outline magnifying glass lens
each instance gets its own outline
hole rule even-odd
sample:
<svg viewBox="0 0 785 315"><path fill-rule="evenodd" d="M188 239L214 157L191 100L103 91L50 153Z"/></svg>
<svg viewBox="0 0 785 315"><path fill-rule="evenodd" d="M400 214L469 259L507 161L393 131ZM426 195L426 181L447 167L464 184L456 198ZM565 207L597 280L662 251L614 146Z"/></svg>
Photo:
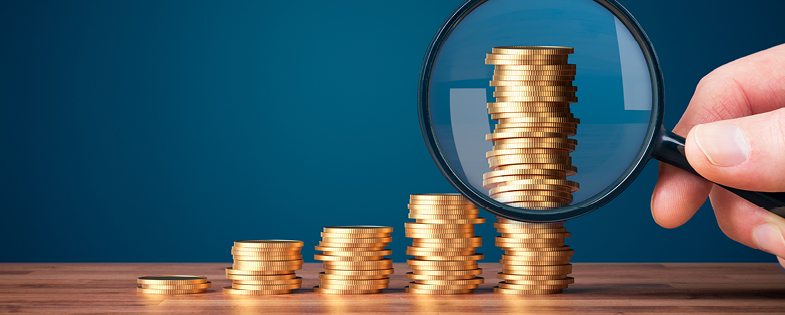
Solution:
<svg viewBox="0 0 785 315"><path fill-rule="evenodd" d="M642 47L628 27L604 5L591 0L490 0L478 4L457 23L442 40L432 65L427 97L430 121L438 148L449 167L471 189L500 203L527 209L550 209L579 204L596 196L620 181L636 163L645 144L656 104L653 98L654 82Z"/></svg>

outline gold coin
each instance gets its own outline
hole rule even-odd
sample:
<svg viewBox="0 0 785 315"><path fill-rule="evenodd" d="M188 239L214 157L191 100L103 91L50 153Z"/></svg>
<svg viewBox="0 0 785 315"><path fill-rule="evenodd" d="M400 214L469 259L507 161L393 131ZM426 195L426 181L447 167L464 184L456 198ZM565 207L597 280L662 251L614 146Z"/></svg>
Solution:
<svg viewBox="0 0 785 315"><path fill-rule="evenodd" d="M301 284L297 283L296 284L276 285L259 285L241 284L235 283L231 284L233 289L244 290L291 290L301 288Z"/></svg>
<svg viewBox="0 0 785 315"><path fill-rule="evenodd" d="M547 228L562 227L565 221L551 222L528 222L516 220L507 219L503 217L497 216L497 222L493 224L495 227L508 227L515 228L513 227L524 228ZM497 224L501 226L496 226Z"/></svg>
<svg viewBox="0 0 785 315"><path fill-rule="evenodd" d="M422 265L410 265L409 268L415 272L420 271L451 271L468 270L479 269L478 265L475 261L473 264L462 266L444 266Z"/></svg>
<svg viewBox="0 0 785 315"><path fill-rule="evenodd" d="M528 154L524 155L513 155L497 156L488 158L489 164L493 166L516 164L560 164L562 163L567 164L571 163L571 158L569 155L553 154ZM519 181L525 181L524 179Z"/></svg>
<svg viewBox="0 0 785 315"><path fill-rule="evenodd" d="M494 197L497 201L505 203L511 205L516 204L519 202L555 202L560 204L567 205L572 201L572 198L567 198L547 196L523 195L524 196L513 197L497 198L495 195Z"/></svg>
<svg viewBox="0 0 785 315"><path fill-rule="evenodd" d="M354 265L332 264L336 262L323 262L325 269L329 269L331 272L334 270L360 271L383 270L392 268L392 263L385 263L377 265Z"/></svg>
<svg viewBox="0 0 785 315"><path fill-rule="evenodd" d="M565 150L569 152L574 152L576 144L563 143L551 142L526 142L522 143L518 143L496 143L493 147L494 150L512 149L556 149ZM574 166L564 166L573 169L572 175L574 175L577 170ZM508 168L506 169L519 169L517 168ZM568 177L570 173L568 170Z"/></svg>
<svg viewBox="0 0 785 315"><path fill-rule="evenodd" d="M331 243L320 241L319 243L319 247L348 248L363 248L367 251L376 250L381 250L389 244L389 242L379 243Z"/></svg>
<svg viewBox="0 0 785 315"><path fill-rule="evenodd" d="M272 261L250 260L239 260L235 259L234 264L243 265L269 266L291 266L302 265L303 261L302 259L283 261Z"/></svg>
<svg viewBox="0 0 785 315"><path fill-rule="evenodd" d="M540 237L524 238L510 238L496 237L496 242L499 243L513 244L516 243L554 243L564 241L564 237L544 238ZM570 234L568 232L564 234ZM570 236L565 236L568 237Z"/></svg>
<svg viewBox="0 0 785 315"><path fill-rule="evenodd" d="M576 97L575 92L537 91L497 91L492 93L494 98L517 97ZM523 108L522 112L543 112L547 111L560 112L569 112L570 106L547 107L541 106L527 106L527 103L522 103L517 106L497 107L499 106L488 107L489 109L493 109L497 112L503 109L508 109L507 112L511 108ZM491 110L489 113L493 113Z"/></svg>
<svg viewBox="0 0 785 315"><path fill-rule="evenodd" d="M503 108L528 107L532 107L550 109L567 109L571 108L571 103L567 102L545 102L547 101L539 102L514 102L490 102L486 103L486 108L490 109ZM553 88L548 86L533 86L539 88Z"/></svg>
<svg viewBox="0 0 785 315"><path fill-rule="evenodd" d="M562 191L533 190L522 190L518 191L515 191L499 193L493 195L493 198L501 202L512 202L519 201L523 199L527 196L546 196L559 198L571 201L572 199L572 194L568 192ZM508 233L514 233L513 231Z"/></svg>
<svg viewBox="0 0 785 315"><path fill-rule="evenodd" d="M323 232L329 233L344 234L351 234L356 233L360 234L377 233L393 233L393 227L383 226L361 225L356 226L329 226L324 228Z"/></svg>
<svg viewBox="0 0 785 315"><path fill-rule="evenodd" d="M393 250L389 250L369 251L324 251L322 255L329 256L355 257L380 257L386 255L391 255Z"/></svg>
<svg viewBox="0 0 785 315"><path fill-rule="evenodd" d="M389 258L385 258L381 259L372 261L327 261L323 262L323 264L328 265L345 265L350 266L373 265L381 265L392 264L392 260Z"/></svg>
<svg viewBox="0 0 785 315"><path fill-rule="evenodd" d="M496 65L493 70L508 71L560 71L569 70L576 71L576 64L564 64L562 65Z"/></svg>
<svg viewBox="0 0 785 315"><path fill-rule="evenodd" d="M555 275L525 275L505 274L500 271L497 275L497 278L505 280L509 283L514 283L511 281L538 281L559 280L565 280L567 277L564 275L559 274Z"/></svg>
<svg viewBox="0 0 785 315"><path fill-rule="evenodd" d="M477 214L415 214L411 213L407 216L411 219L439 219L443 220L462 219L462 220L469 219L473 219L477 218Z"/></svg>
<svg viewBox="0 0 785 315"><path fill-rule="evenodd" d="M521 138L499 139L495 140L496 147L501 144L524 143L548 143L550 142L577 145L577 139L572 139L561 137L545 137L543 138ZM494 148L494 150L498 148Z"/></svg>
<svg viewBox="0 0 785 315"><path fill-rule="evenodd" d="M511 284L507 283L503 281L499 283L499 288L505 289L528 290L543 290L562 289L567 288L569 284L555 285L533 285Z"/></svg>
<svg viewBox="0 0 785 315"><path fill-rule="evenodd" d="M404 287L404 292L407 293L419 294L428 295L441 295L462 294L466 294L473 293L473 289L450 290L431 290L417 289L413 289L408 286Z"/></svg>
<svg viewBox="0 0 785 315"><path fill-rule="evenodd" d="M410 195L410 200L413 201L453 201L457 201L467 203L471 203L467 199L460 194L450 193L443 194L414 194Z"/></svg>
<svg viewBox="0 0 785 315"><path fill-rule="evenodd" d="M373 294L382 293L382 289L370 289L362 290L364 289L352 290L345 290L329 289L325 289L318 287L320 286L315 286L313 289L315 293L330 294L344 295L365 294Z"/></svg>
<svg viewBox="0 0 785 315"><path fill-rule="evenodd" d="M509 238L510 237L515 237L519 234L536 234L543 233L547 234L554 233L562 233L567 232L565 227L560 228L553 228L531 229L522 228L504 229L497 229L498 232L504 234L510 234ZM502 236L505 237L507 236Z"/></svg>
<svg viewBox="0 0 785 315"><path fill-rule="evenodd" d="M542 239L561 238L567 238L571 236L571 232L562 232L560 233L538 233L534 234L528 233L530 234L516 233L506 233L513 235L510 237L501 237L505 239L516 238L538 238Z"/></svg>
<svg viewBox="0 0 785 315"><path fill-rule="evenodd" d="M493 197L499 193L506 192L519 191L536 190L555 191L567 193L571 192L571 188L558 185L541 184L519 185L513 185L508 182L504 185L498 186L494 188L489 190L489 194Z"/></svg>
<svg viewBox="0 0 785 315"><path fill-rule="evenodd" d="M484 255L479 253L471 255L451 256L431 255L416 255L415 258L416 260L435 261L474 261L484 259Z"/></svg>
<svg viewBox="0 0 785 315"><path fill-rule="evenodd" d="M375 261L385 258L382 256L333 256L327 255L315 254L314 257L315 260L330 261Z"/></svg>
<svg viewBox="0 0 785 315"><path fill-rule="evenodd" d="M562 291L561 289L551 290L525 290L505 289L497 287L494 287L493 290L494 293L506 294L517 295L539 295L552 294L561 293Z"/></svg>
<svg viewBox="0 0 785 315"><path fill-rule="evenodd" d="M340 243L341 247L323 246L315 246L315 250L326 252L359 252L357 253L366 252L373 252L387 250L385 248L386 244L377 246L367 247L351 247L351 244L341 244Z"/></svg>
<svg viewBox="0 0 785 315"><path fill-rule="evenodd" d="M517 60L560 60L566 62L568 55L558 55L536 54L512 54L490 53L486 53L486 59Z"/></svg>
<svg viewBox="0 0 785 315"><path fill-rule="evenodd" d="M137 283L142 284L167 285L176 285L195 284L199 284L208 283L207 278L202 276L180 275L162 275L160 276L145 276L137 278Z"/></svg>
<svg viewBox="0 0 785 315"><path fill-rule="evenodd" d="M298 240L243 240L234 242L235 248L241 247L242 248L298 248L303 247L304 243Z"/></svg>
<svg viewBox="0 0 785 315"><path fill-rule="evenodd" d="M410 266L460 266L475 265L478 263L474 260L456 261L448 261L426 260L412 259L408 259L406 263Z"/></svg>
<svg viewBox="0 0 785 315"><path fill-rule="evenodd" d="M173 285L159 284L142 284L141 288L145 289L164 290L179 290L202 289L206 289L211 287L211 282L207 281L209 282L198 284L177 284Z"/></svg>
<svg viewBox="0 0 785 315"><path fill-rule="evenodd" d="M549 254L545 252L556 252L552 255L559 255L556 253L563 251L569 251L571 250L569 246L563 245L565 246L555 247L531 248L523 248L508 250L504 254L516 256L527 255L544 255Z"/></svg>
<svg viewBox="0 0 785 315"><path fill-rule="evenodd" d="M470 238L448 239L417 239L413 240L413 243L419 243L417 244L426 243L452 244L481 244L482 237L478 236L475 236Z"/></svg>
<svg viewBox="0 0 785 315"><path fill-rule="evenodd" d="M538 169L513 169L509 170L505 170L493 171L483 174L483 180L500 177L517 176L536 175L540 175L559 176L566 175L565 171L556 170ZM538 151L544 149L528 149L530 150L539 150L530 152L538 155L542 151ZM497 151L521 151L524 149L511 149L509 150L494 150ZM547 151L553 151L552 149Z"/></svg>
<svg viewBox="0 0 785 315"><path fill-rule="evenodd" d="M361 287L366 286L386 285L389 284L390 280L389 278L380 279L362 280L353 280L337 279L333 279L321 278L320 283L323 287L327 284L335 286L336 285Z"/></svg>
<svg viewBox="0 0 785 315"><path fill-rule="evenodd" d="M319 272L319 279L343 280L371 280L386 279L390 278L386 275L340 275L328 274L324 272Z"/></svg>
<svg viewBox="0 0 785 315"><path fill-rule="evenodd" d="M441 234L425 233L421 234L407 233L405 236L409 238L416 239L430 239L434 238L441 239L450 239L469 238L475 236L473 232L471 233L449 234L443 233L445 234Z"/></svg>
<svg viewBox="0 0 785 315"><path fill-rule="evenodd" d="M526 127L506 128L502 128L498 126L493 133L515 133L538 132L543 132L558 133L563 135L560 137L564 137L575 136L577 133L577 128L560 128L538 127ZM551 150L561 153L567 154L568 152L561 150ZM499 155L505 155L503 154L496 154Z"/></svg>
<svg viewBox="0 0 785 315"><path fill-rule="evenodd" d="M395 273L393 268L388 269L364 270L341 270L335 269L325 270L325 274L337 276L361 276L384 275L389 275Z"/></svg>
<svg viewBox="0 0 785 315"><path fill-rule="evenodd" d="M506 81L496 80L492 80L494 81L489 81L489 85L493 87L508 86L562 86L569 87L573 86L571 81L530 81L510 80Z"/></svg>
<svg viewBox="0 0 785 315"><path fill-rule="evenodd" d="M245 265L233 263L233 268L239 271L254 271L267 272L267 275L274 274L286 274L294 272L298 270L302 269L302 265L292 265L276 266L254 265Z"/></svg>
<svg viewBox="0 0 785 315"><path fill-rule="evenodd" d="M578 72L575 70L571 70L567 69L563 70L518 70L498 69L494 69L494 75L502 75L525 76L561 76L566 75L575 76Z"/></svg>
<svg viewBox="0 0 785 315"><path fill-rule="evenodd" d="M272 295L285 294L289 294L293 291L289 289L285 290L247 290L235 289L229 286L223 288L223 294L240 295Z"/></svg>
<svg viewBox="0 0 785 315"><path fill-rule="evenodd" d="M336 285L332 285L324 283L319 283L319 287L326 290L378 290L385 289L389 287L387 284L382 285L362 286L352 286Z"/></svg>
<svg viewBox="0 0 785 315"><path fill-rule="evenodd" d="M405 227L408 231L408 229L416 229L429 230L433 229L442 230L474 230L474 224L424 224L413 222L405 222Z"/></svg>
<svg viewBox="0 0 785 315"><path fill-rule="evenodd" d="M301 260L303 255L280 256L269 256L247 255L241 255L233 254L233 258L236 260L247 260L270 261L282 261Z"/></svg>
<svg viewBox="0 0 785 315"><path fill-rule="evenodd" d="M414 210L479 210L474 204L469 204L447 205L429 205L431 204L426 205L418 204L409 204L407 209Z"/></svg>
<svg viewBox="0 0 785 315"><path fill-rule="evenodd" d="M252 285L264 286L277 285L281 285L302 284L302 277L297 277L292 279L268 280L233 280L233 284Z"/></svg>
<svg viewBox="0 0 785 315"><path fill-rule="evenodd" d="M566 202L550 202L533 201L529 202L519 202L505 203L510 206L530 209L535 210L549 210L567 206L571 203L564 201Z"/></svg>
<svg viewBox="0 0 785 315"><path fill-rule="evenodd" d="M477 218L475 219L447 219L449 220L441 219L417 219L416 223L433 224L478 224L485 223L485 218Z"/></svg>
<svg viewBox="0 0 785 315"><path fill-rule="evenodd" d="M410 210L409 214L424 214L437 215L441 214L462 215L470 215L472 214L476 216L479 212L479 209L474 208L476 209L468 210Z"/></svg>
<svg viewBox="0 0 785 315"><path fill-rule="evenodd" d="M572 272L572 264L566 264L564 265L536 266L507 266L503 265L502 268L506 270L518 271L512 274L523 274L521 272L539 272L538 276L539 275L558 274L568 274ZM504 273L511 274L505 271L504 271Z"/></svg>
<svg viewBox="0 0 785 315"><path fill-rule="evenodd" d="M495 74L492 76L492 80L497 81L575 81L575 75L499 75Z"/></svg>
<svg viewBox="0 0 785 315"><path fill-rule="evenodd" d="M566 107L546 107L524 106L520 106L518 107L492 107L488 109L488 114L494 115L498 114L513 113L542 113L545 115L527 115L524 117L573 117L565 114L570 114L570 108ZM494 132L502 132L505 128L499 128L498 125ZM566 115L556 116L552 113L561 113Z"/></svg>
<svg viewBox="0 0 785 315"><path fill-rule="evenodd" d="M451 270L422 270L412 269L412 274L416 275L431 276L472 276L482 274L482 268L477 268L475 269Z"/></svg>
<svg viewBox="0 0 785 315"><path fill-rule="evenodd" d="M268 281L289 280L299 278L293 273L289 274L276 275L258 276L251 276L239 275L227 274L226 277L228 279L238 281Z"/></svg>
<svg viewBox="0 0 785 315"><path fill-rule="evenodd" d="M406 278L414 280L469 280L477 278L475 275L430 275L416 274L412 272L406 272ZM428 271L423 271L426 272Z"/></svg>
<svg viewBox="0 0 785 315"><path fill-rule="evenodd" d="M391 237L391 233L332 233L322 232L320 233L323 238L359 238L363 239L382 238L387 238Z"/></svg>
<svg viewBox="0 0 785 315"><path fill-rule="evenodd" d="M512 111L511 112L489 113L492 119L497 120L503 119L526 118L541 118L564 119L573 119L574 115L569 112L556 112L552 111L540 112L513 111Z"/></svg>
<svg viewBox="0 0 785 315"><path fill-rule="evenodd" d="M226 267L226 274L229 275L257 276L265 276L284 275L293 274L296 270L255 270L239 269L235 269L232 267Z"/></svg>
<svg viewBox="0 0 785 315"><path fill-rule="evenodd" d="M189 294L206 293L206 289L180 289L170 290L152 289L148 289L141 287L137 287L137 293L148 294L168 295Z"/></svg>
<svg viewBox="0 0 785 315"><path fill-rule="evenodd" d="M418 257L433 256L447 257L462 256L469 256L475 254L475 249L465 250L449 252L450 251L429 251L407 250L405 254ZM419 259L421 258L416 258Z"/></svg>
<svg viewBox="0 0 785 315"><path fill-rule="evenodd" d="M437 249L441 248L445 249L466 250L474 250L482 245L480 243L466 244L456 243L458 244L442 243L423 243L419 242L420 239L413 239L412 245L416 247L427 248L432 248Z"/></svg>
<svg viewBox="0 0 785 315"><path fill-rule="evenodd" d="M570 277L567 277L562 279L540 280L519 280L505 279L504 282L509 284L524 285L566 285L574 283L574 278Z"/></svg>
<svg viewBox="0 0 785 315"><path fill-rule="evenodd" d="M271 255L276 256L298 254L301 252L302 247L278 248L264 248L246 247L242 247L232 246L232 252L252 253L256 255Z"/></svg>
<svg viewBox="0 0 785 315"><path fill-rule="evenodd" d="M414 282L409 282L408 288L412 289L435 290L455 290L476 289L479 285L477 284L452 285L441 285L425 284L421 284Z"/></svg>
<svg viewBox="0 0 785 315"><path fill-rule="evenodd" d="M567 59L557 60L525 60L503 59L487 59L486 57L485 62L486 65L562 65L567 64Z"/></svg>
<svg viewBox="0 0 785 315"><path fill-rule="evenodd" d="M484 283L484 278L480 277L477 277L473 279L461 280L415 280L414 282L418 284L427 285L436 285L440 286L449 285L459 285L457 286L466 285L478 285Z"/></svg>
<svg viewBox="0 0 785 315"><path fill-rule="evenodd" d="M511 185L527 185L538 184L555 185L572 188L572 192L577 191L580 185L576 182L564 179L529 179L527 180L521 180L511 181L506 184Z"/></svg>
<svg viewBox="0 0 785 315"><path fill-rule="evenodd" d="M570 47L556 46L500 46L498 47L493 47L491 52L498 54L512 54L527 55L531 54L538 55L566 55L574 53L574 48Z"/></svg>
<svg viewBox="0 0 785 315"><path fill-rule="evenodd" d="M571 259L567 258L566 259L562 259L546 261L513 261L501 259L500 262L502 265L511 266L542 266L561 265L569 263Z"/></svg>
<svg viewBox="0 0 785 315"><path fill-rule="evenodd" d="M520 85L514 85L510 86L496 86L494 91L497 92L560 92L562 93L567 92L571 92L573 93L578 91L578 87L570 85L543 86ZM559 105L565 106L569 106L569 103L563 103ZM495 104L493 103L487 103L491 106L490 104Z"/></svg>
<svg viewBox="0 0 785 315"><path fill-rule="evenodd" d="M372 243L388 243L392 241L392 237L388 237L384 238L322 238L322 242L327 243L347 243L351 244Z"/></svg>
<svg viewBox="0 0 785 315"><path fill-rule="evenodd" d="M565 247L563 239L559 241L554 243L511 243L497 244L497 247L512 255L514 252L531 251L553 251L557 248Z"/></svg>

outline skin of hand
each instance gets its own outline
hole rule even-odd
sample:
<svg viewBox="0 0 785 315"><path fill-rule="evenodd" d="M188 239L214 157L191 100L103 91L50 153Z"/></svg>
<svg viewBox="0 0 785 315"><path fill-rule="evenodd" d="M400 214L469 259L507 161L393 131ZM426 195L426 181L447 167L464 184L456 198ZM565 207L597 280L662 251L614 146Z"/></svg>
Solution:
<svg viewBox="0 0 785 315"><path fill-rule="evenodd" d="M688 107L673 132L686 137L685 152L690 165L701 175L711 181L739 189L769 192L785 192L785 44L744 57L724 65L705 76L698 85ZM658 178L653 194L651 204L653 219L664 228L675 228L687 222L709 196L719 226L728 237L745 245L776 255L781 265L785 266L785 220L705 180L670 165L660 163Z"/></svg>

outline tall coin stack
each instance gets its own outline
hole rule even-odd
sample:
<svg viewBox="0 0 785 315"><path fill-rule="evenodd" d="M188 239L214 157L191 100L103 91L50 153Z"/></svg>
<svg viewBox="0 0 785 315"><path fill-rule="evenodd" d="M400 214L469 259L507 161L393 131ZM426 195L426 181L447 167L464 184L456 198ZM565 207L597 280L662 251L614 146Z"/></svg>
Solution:
<svg viewBox="0 0 785 315"><path fill-rule="evenodd" d="M314 259L323 261L325 271L320 273L320 284L314 288L314 292L329 294L371 294L380 293L388 287L390 280L388 276L394 272L391 259L382 257L393 254L391 250L385 248L392 240L391 234L394 228L385 226L337 226L325 227L321 235L323 240L315 248L323 253L314 255Z"/></svg>
<svg viewBox="0 0 785 315"><path fill-rule="evenodd" d="M296 240L246 240L233 242L232 253L234 260L233 266L226 268L226 278L232 280L232 286L223 287L224 294L245 295L264 295L287 294L291 293L293 289L301 288L302 278L296 276L295 271L302 269L303 262L301 252L304 242Z"/></svg>
<svg viewBox="0 0 785 315"><path fill-rule="evenodd" d="M412 238L413 244L408 248L406 254L416 256L406 262L413 271L406 274L407 278L413 280L404 290L409 293L426 294L459 294L472 293L474 289L484 282L483 277L476 277L483 272L479 267L477 260L483 259L483 254L475 253L476 249L481 246L481 237L475 236L474 224L485 223L485 218L478 218L479 208L459 194L418 194L410 196L409 217L417 222L406 222L406 236Z"/></svg>
<svg viewBox="0 0 785 315"><path fill-rule="evenodd" d="M572 194L580 188L577 182L565 180L567 176L575 175L577 170L571 163L570 152L574 152L578 140L567 138L576 134L579 120L570 113L570 104L577 102L576 87L572 85L576 72L576 65L567 63L569 55L575 51L569 47L531 46L492 47L492 52L486 55L486 64L495 66L493 79L490 83L495 89L496 102L488 103L488 113L498 122L494 131L486 136L486 140L494 142L493 150L486 153L491 171L483 175L483 184L492 198L509 205L538 210L552 209L568 205L572 202ZM500 218L496 226L502 236L496 238L496 245L507 251L502 259L503 271L498 277L504 280L494 290L501 293L520 294L548 294L561 292L573 279L565 276L571 272L569 261L573 251L564 246L564 238L570 236L560 223L524 223Z"/></svg>

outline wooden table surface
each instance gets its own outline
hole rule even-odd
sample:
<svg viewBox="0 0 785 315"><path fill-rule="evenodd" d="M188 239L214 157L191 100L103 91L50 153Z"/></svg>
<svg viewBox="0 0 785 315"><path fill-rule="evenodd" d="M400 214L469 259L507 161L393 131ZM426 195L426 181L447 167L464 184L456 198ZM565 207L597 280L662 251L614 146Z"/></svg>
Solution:
<svg viewBox="0 0 785 315"><path fill-rule="evenodd" d="M577 281L562 294L542 296L510 296L492 293L491 289L498 281L495 276L500 270L500 264L482 264L486 281L475 294L434 296L407 294L402 291L408 281L404 275L409 270L405 263L396 264L390 287L382 295L316 295L309 289L317 284L321 263L308 263L297 274L303 278L303 288L289 295L269 296L234 296L222 294L221 287L230 285L223 271L230 263L146 263L57 264L44 263L0 264L0 313L239 313L283 314L290 313L441 313L552 313L556 314L575 313L649 313L653 314L674 313L785 313L785 271L777 264L575 264L573 275ZM190 274L207 276L214 286L205 294L164 296L136 294L136 277L160 274Z"/></svg>

